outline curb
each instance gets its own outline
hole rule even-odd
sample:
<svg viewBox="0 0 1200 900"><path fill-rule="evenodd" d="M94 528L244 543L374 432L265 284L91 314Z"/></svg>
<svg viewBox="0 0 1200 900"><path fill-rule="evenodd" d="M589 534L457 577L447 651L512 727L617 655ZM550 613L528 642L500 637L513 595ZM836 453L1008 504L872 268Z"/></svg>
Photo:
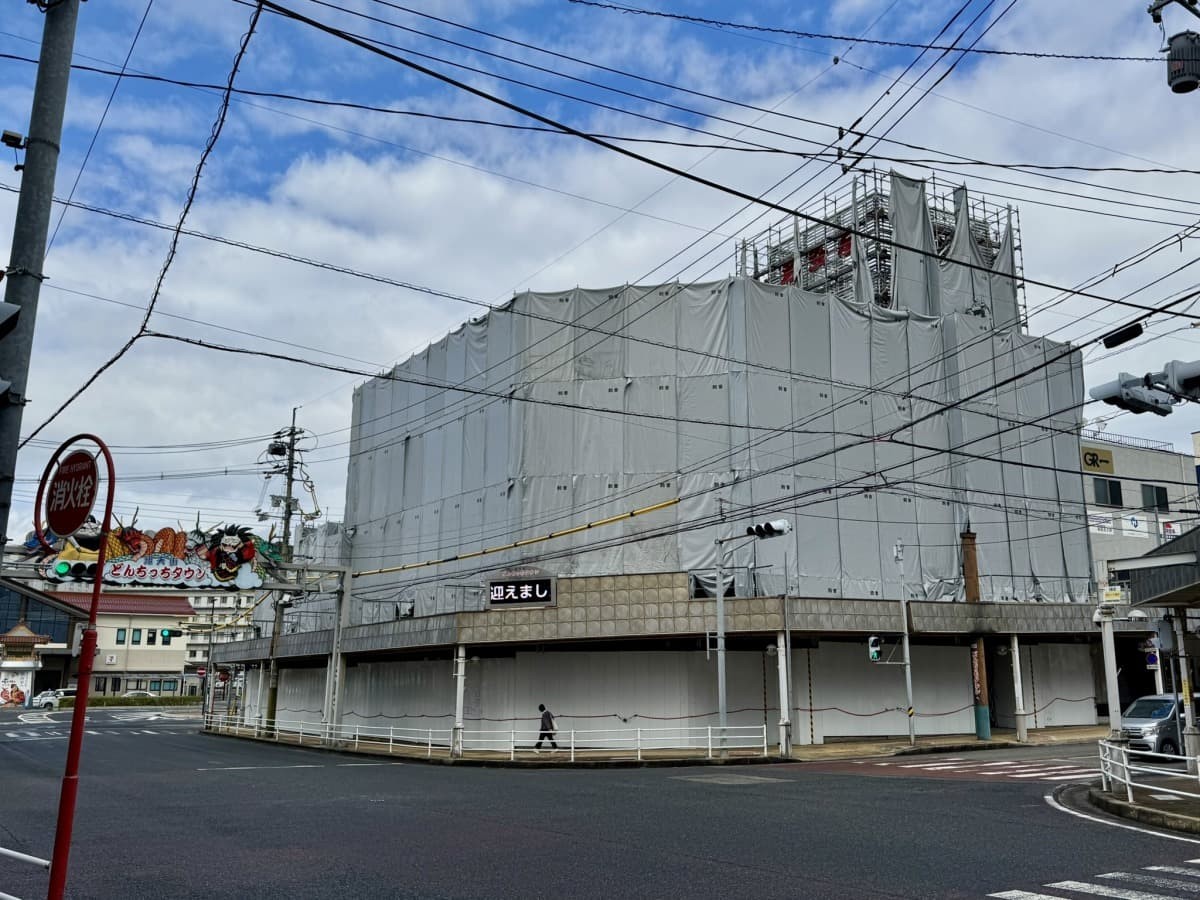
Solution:
<svg viewBox="0 0 1200 900"><path fill-rule="evenodd" d="M1163 828L1193 834L1200 834L1200 818L1146 807L1114 797L1096 788L1088 788L1088 802L1101 810L1120 817Z"/></svg>

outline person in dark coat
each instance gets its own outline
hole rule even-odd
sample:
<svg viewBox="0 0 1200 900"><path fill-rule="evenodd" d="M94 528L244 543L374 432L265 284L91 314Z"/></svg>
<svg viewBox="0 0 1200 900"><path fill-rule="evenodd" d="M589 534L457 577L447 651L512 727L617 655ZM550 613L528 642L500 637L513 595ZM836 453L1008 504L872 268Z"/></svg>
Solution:
<svg viewBox="0 0 1200 900"><path fill-rule="evenodd" d="M538 709L541 715L539 736L534 748L536 751L540 750L543 740L548 740L553 749L557 750L558 746L555 739L557 728L556 722L552 713L546 708L544 704L539 704Z"/></svg>

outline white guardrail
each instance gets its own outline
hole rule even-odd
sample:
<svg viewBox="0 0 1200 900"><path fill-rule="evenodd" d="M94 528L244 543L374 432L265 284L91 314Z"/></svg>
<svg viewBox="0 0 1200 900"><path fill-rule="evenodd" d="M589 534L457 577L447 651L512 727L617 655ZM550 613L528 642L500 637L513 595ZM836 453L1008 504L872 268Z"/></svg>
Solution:
<svg viewBox="0 0 1200 900"><path fill-rule="evenodd" d="M1134 803L1134 788L1151 789L1157 793L1163 793L1200 800L1200 777L1194 774L1190 776L1196 783L1196 791L1181 790L1178 786L1181 778L1187 777L1187 770L1181 772L1177 764L1189 761L1187 756L1156 753L1145 751L1132 751L1122 743L1102 739L1099 743L1099 752L1102 789L1108 793L1119 793L1123 789L1128 802ZM1176 787L1172 787L1162 781L1164 776L1176 778ZM1148 781L1145 777L1154 777L1155 781Z"/></svg>
<svg viewBox="0 0 1200 900"><path fill-rule="evenodd" d="M729 751L749 752L768 757L768 730L766 725L752 726L729 726L723 730L718 726L560 730L555 737L558 753L567 754L572 762L579 757L644 759L645 754L668 755L674 750L685 756L712 758ZM243 721L238 717L215 714L204 717L204 729L214 733L256 737L303 744L331 746L358 751L411 755L414 751L430 758L453 756L455 730L447 727L426 729L354 724L339 725L295 719ZM486 755L507 755L509 760L537 752L539 729L462 729L461 752ZM539 752L548 753L556 749L544 740Z"/></svg>

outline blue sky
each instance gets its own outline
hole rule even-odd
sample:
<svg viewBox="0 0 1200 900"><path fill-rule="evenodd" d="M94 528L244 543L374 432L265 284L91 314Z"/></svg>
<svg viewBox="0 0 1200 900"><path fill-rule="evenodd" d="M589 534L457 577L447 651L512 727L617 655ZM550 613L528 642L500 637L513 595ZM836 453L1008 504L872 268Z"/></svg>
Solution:
<svg viewBox="0 0 1200 900"><path fill-rule="evenodd" d="M780 218L737 200L567 136L417 116L423 114L524 126L529 120L310 27L264 12L236 79L237 94L205 170L186 229L375 276L365 279L198 237L183 237L150 323L158 331L377 372L514 292L729 275L735 239ZM1137 167L1194 167L1197 95L1173 96L1165 85L1165 64L968 55L927 95L927 89L956 56L734 29L552 0L541 2L400 2L287 0L283 5L574 128L594 133L712 145L731 139L811 151L878 102L860 126L912 144L987 161ZM307 462L324 512L336 520L343 505L351 389L362 377L145 338L30 443L21 455L12 531L26 528L35 480L52 446L72 433L95 431L117 446L124 514L140 505L142 523L251 518L265 481L254 469L267 435L288 424L293 406L313 439ZM174 225L220 104L220 91L77 70L73 73L56 195L111 212ZM65 214L48 254L24 426L27 435L136 331L169 245L170 231L75 207ZM979 47L1088 55L1157 56L1163 37L1139 4L1045 3L929 2L879 0L741 4L645 0L641 8L767 27L927 43L952 19L945 37L969 41L991 26ZM1045 282L1072 286L1200 219L1196 175L1064 172L1075 183L987 166L938 175L1019 208L1026 275ZM93 0L81 6L75 63L153 77L199 85L224 85L253 9L233 0ZM705 178L790 205L844 185L837 169L788 157L658 143L625 145ZM43 17L32 4L14 4L0 29L0 127L25 132L35 69L39 42ZM1188 323L1159 317L1151 325L1153 341L1086 357L1088 384L1200 355ZM1097 284L1095 292L1116 297L1166 275L1136 299L1154 303L1200 280L1191 270L1167 274L1195 257L1195 238ZM1099 302L1075 299L1034 317L1031 331L1075 340L1128 316ZM1182 407L1166 420L1118 417L1109 430L1169 440L1189 451L1196 407ZM19 173L0 172L0 242L9 245ZM932 63L934 69L877 125L874 120ZM1185 10L1165 13L1168 34L1192 26ZM880 154L910 158L937 155L881 143ZM900 170L921 177L928 166L901 163ZM1031 307L1053 293L1030 287Z"/></svg>

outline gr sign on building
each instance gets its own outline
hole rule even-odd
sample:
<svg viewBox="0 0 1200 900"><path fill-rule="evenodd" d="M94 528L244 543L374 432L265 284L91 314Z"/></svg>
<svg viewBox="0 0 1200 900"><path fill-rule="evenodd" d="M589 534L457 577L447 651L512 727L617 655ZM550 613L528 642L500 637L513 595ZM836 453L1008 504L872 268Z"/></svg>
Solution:
<svg viewBox="0 0 1200 900"><path fill-rule="evenodd" d="M1081 445L1081 465L1084 473L1103 474L1114 474L1113 458L1110 450L1106 448L1085 445Z"/></svg>

